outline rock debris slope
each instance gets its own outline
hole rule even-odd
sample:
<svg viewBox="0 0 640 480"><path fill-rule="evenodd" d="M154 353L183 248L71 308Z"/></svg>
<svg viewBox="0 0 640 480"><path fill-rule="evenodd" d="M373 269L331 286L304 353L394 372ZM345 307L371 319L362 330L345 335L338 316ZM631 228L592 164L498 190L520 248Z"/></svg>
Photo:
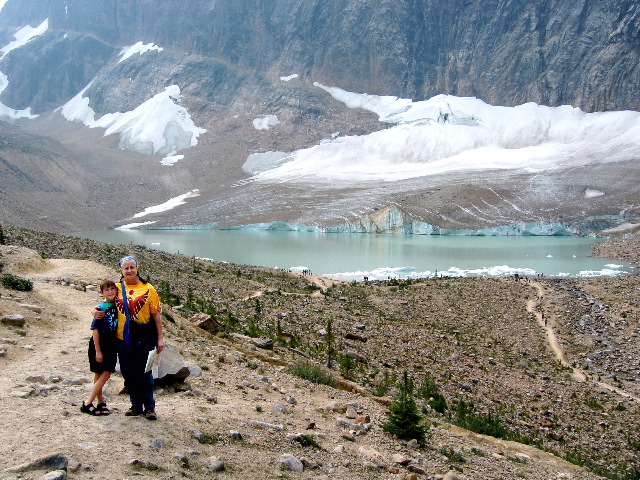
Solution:
<svg viewBox="0 0 640 480"><path fill-rule="evenodd" d="M33 293L0 289L2 354L0 415L4 426L0 454L4 478L34 478L45 475L32 463L57 453L65 457L69 478L122 478L137 472L157 478L202 478L223 467L227 478L280 478L283 474L303 478L478 478L585 479L600 478L559 458L565 455L596 470L622 476L638 468L632 433L638 429L638 370L622 353L588 367L583 361L598 350L598 338L570 323L573 313L585 320L576 306L585 302L581 294L565 298L573 291L586 291L609 308L595 310L596 315L611 316L606 336L619 340L624 334L613 318L626 312L626 327L637 335L637 304L630 294L638 287L634 276L619 282L582 281L570 288L551 280L536 284L490 279L451 279L399 288L386 285L333 285L322 295L282 290L279 295L269 284L285 277L249 267L224 266L210 279L205 264L199 276L204 286L212 282L225 298L223 304L245 324L255 314L256 298L261 303L264 332L279 318L287 336L299 332L301 347L291 349L277 342L271 351L256 346L259 342L243 335L214 336L198 328L174 310L165 322L168 340L188 361L202 367L202 376L191 375L184 384L158 391L158 422L123 416L128 406L126 397L118 394L123 382L117 374L107 387L113 414L102 419L79 413L79 403L90 384L86 355L90 309L98 299L90 286L113 270L84 259L44 259L34 251L16 246L2 246L3 271L33 279ZM383 382L382 372L396 376L404 368L419 382L428 376L441 388L453 417L456 402L475 406L477 412L495 413L509 430L517 432L557 455L523 444L472 433L450 424L449 418L432 411L426 416L433 425L425 445L417 446L393 438L380 429L391 397L376 397L374 385ZM355 383L343 380L341 389L314 384L289 373L287 366L302 359L301 352L318 358L329 317L342 352L367 361L350 373ZM155 267L154 278L171 280L175 292L181 288L180 280L169 276L193 268L192 260L173 255L163 267L163 253L142 250L135 252ZM582 382L572 377L570 368L560 366L539 321L544 310L571 367L586 374ZM100 252L97 244L58 243L49 237L49 256L61 246L87 259ZM631 341L620 348L637 359L637 345ZM313 436L319 447L304 446L305 435ZM290 285L305 281L291 276ZM45 469L54 470L56 456Z"/></svg>

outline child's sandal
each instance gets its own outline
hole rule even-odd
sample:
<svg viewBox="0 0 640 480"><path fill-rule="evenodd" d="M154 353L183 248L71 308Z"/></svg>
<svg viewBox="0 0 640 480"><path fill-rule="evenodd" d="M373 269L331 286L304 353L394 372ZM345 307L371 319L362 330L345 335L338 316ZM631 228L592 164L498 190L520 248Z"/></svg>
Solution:
<svg viewBox="0 0 640 480"><path fill-rule="evenodd" d="M96 409L97 414L102 415L110 415L110 413L111 413L106 404L105 402L97 404Z"/></svg>
<svg viewBox="0 0 640 480"><path fill-rule="evenodd" d="M97 416L95 415L100 415L100 413L98 413L98 409L91 403L88 405L86 405L83 400L82 406L80 407L80 411L87 414Z"/></svg>

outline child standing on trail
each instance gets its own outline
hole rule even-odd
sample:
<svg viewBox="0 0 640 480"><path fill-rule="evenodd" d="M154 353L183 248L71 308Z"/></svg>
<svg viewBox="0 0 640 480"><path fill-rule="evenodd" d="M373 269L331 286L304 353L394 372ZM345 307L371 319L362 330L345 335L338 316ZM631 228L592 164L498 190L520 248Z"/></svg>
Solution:
<svg viewBox="0 0 640 480"><path fill-rule="evenodd" d="M115 370L117 356L116 333L118 318L115 302L119 292L114 281L108 279L101 282L100 287L100 292L104 297L105 301L100 304L98 309L106 314L100 319L94 318L91 327L93 333L89 343L88 351L90 371L94 372L94 385L88 397L84 400L80 411L92 415L109 415L110 411L107 407L103 393L103 388L110 376ZM93 401L96 397L98 401L97 407L93 405Z"/></svg>

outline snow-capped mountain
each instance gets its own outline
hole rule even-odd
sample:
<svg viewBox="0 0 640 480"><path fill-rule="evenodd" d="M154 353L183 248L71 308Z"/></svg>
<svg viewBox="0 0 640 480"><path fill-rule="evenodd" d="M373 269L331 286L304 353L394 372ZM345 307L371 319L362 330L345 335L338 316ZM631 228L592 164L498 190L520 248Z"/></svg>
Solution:
<svg viewBox="0 0 640 480"><path fill-rule="evenodd" d="M0 168L0 211L5 223L64 231L132 224L142 211L147 225L240 224L280 221L328 227L353 223L391 205L416 221L439 228L489 228L521 222L581 222L599 228L638 221L638 163L640 159L640 43L640 7L632 1L578 2L462 2L393 0L215 1L126 0L117 2L8 0L0 12Z"/></svg>

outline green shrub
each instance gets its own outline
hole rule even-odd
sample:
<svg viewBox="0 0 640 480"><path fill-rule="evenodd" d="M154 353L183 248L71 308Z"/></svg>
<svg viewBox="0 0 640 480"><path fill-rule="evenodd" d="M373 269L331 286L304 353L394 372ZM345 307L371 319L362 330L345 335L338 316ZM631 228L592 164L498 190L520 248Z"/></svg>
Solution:
<svg viewBox="0 0 640 480"><path fill-rule="evenodd" d="M375 391L375 396L381 397L387 395L394 382L391 376L388 371L385 371L381 380L377 386L376 384Z"/></svg>
<svg viewBox="0 0 640 480"><path fill-rule="evenodd" d="M443 447L439 449L439 453L446 457L450 462L459 463L466 463L466 460L462 453L456 452L453 448L449 447Z"/></svg>
<svg viewBox="0 0 640 480"><path fill-rule="evenodd" d="M464 401L460 401L457 406L456 411L456 416L453 423L466 429L474 432L491 436L502 439L508 439L508 431L495 416L489 414L485 415L476 413L473 408L473 405L467 405Z"/></svg>
<svg viewBox="0 0 640 480"><path fill-rule="evenodd" d="M487 435L502 439L516 441L520 443L531 445L535 445L540 442L534 437L526 436L505 426L496 415L490 413L484 414L475 412L474 408L472 404L467 404L461 400L456 407L455 415L452 419L452 423L476 433Z"/></svg>
<svg viewBox="0 0 640 480"><path fill-rule="evenodd" d="M300 446L307 447L311 447L319 449L320 447L316 439L313 435L307 434L303 434L297 437L296 436L296 441L302 445Z"/></svg>
<svg viewBox="0 0 640 480"><path fill-rule="evenodd" d="M471 450L474 455L481 457L486 457L487 455L485 452L477 448L473 447Z"/></svg>
<svg viewBox="0 0 640 480"><path fill-rule="evenodd" d="M313 364L309 362L302 361L296 363L289 369L289 373L317 384L321 384L335 387L337 383L333 376L325 369L318 365Z"/></svg>
<svg viewBox="0 0 640 480"><path fill-rule="evenodd" d="M414 439L421 442L425 439L427 427L421 423L422 418L418 411L417 406L413 397L413 383L405 369L403 376L403 381L399 386L399 391L389 408L388 420L382 424L382 429L401 439L410 440Z"/></svg>
<svg viewBox="0 0 640 480"><path fill-rule="evenodd" d="M247 328L244 328L244 333L248 336L252 338L256 338L266 336L266 332L258 325L256 317L249 317Z"/></svg>
<svg viewBox="0 0 640 480"><path fill-rule="evenodd" d="M31 291L33 288L33 284L30 280L19 277L9 274L4 274L1 278L2 285L6 288L15 290L20 291Z"/></svg>
<svg viewBox="0 0 640 480"><path fill-rule="evenodd" d="M340 355L339 359L340 371L341 375L347 380L354 381L354 377L353 373L357 365L356 360L350 356L346 354Z"/></svg>
<svg viewBox="0 0 640 480"><path fill-rule="evenodd" d="M447 407L445 398L440 391L436 383L430 378L426 376L423 381L417 392L419 396L426 400L428 405L435 411L443 415Z"/></svg>

